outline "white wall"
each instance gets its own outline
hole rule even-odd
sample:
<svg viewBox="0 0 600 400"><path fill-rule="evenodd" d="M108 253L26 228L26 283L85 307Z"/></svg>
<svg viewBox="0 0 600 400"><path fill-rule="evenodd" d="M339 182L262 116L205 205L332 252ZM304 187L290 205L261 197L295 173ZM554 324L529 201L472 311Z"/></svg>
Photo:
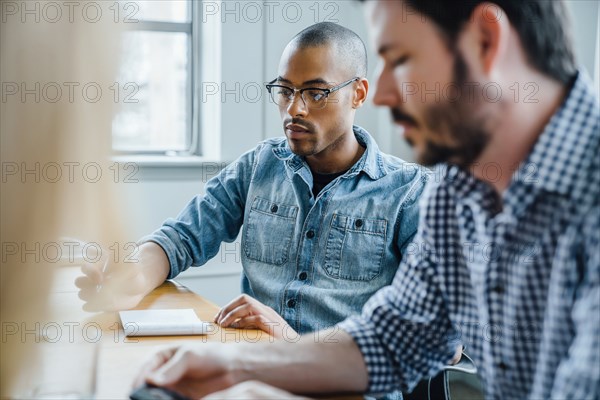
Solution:
<svg viewBox="0 0 600 400"><path fill-rule="evenodd" d="M222 129L220 138L221 160L231 161L262 139L283 134L277 109L267 100L264 89L260 98L250 90L275 78L280 54L288 40L305 27L328 18L355 30L369 44L360 5L353 1L322 1L271 2L270 10L260 2L231 2L225 2L225 23L221 24L222 46L221 72L220 93L205 97L207 102L218 101L222 110L220 121ZM163 166L159 163L148 165L139 162L140 169L136 176L139 183L123 183L129 226L135 239L158 228L166 218L175 216L194 195L202 193L205 182L218 170L218 163L190 166ZM181 275L178 280L212 301L222 305L239 293L239 275L241 267L235 244L228 244L223 251L204 267L192 268ZM574 15L577 55L584 66L593 74L598 52L597 47L598 3L594 1L572 1L570 5ZM407 146L392 135L388 111L374 108L370 103L357 113L357 123L368 129L376 138L383 150L407 159L411 158ZM376 58L371 50L369 61L369 72L372 77ZM262 16L257 19L256 4L261 6ZM300 18L295 22L298 9ZM213 136L216 132L203 132ZM209 119L213 115L203 115Z"/></svg>
<svg viewBox="0 0 600 400"><path fill-rule="evenodd" d="M600 17L599 2L596 0L572 0L567 2L572 15L573 25L573 35L575 39L575 50L578 62L586 69L590 77L594 78L595 71L598 67L598 55L599 51L598 34L598 25ZM597 85L600 82L596 81Z"/></svg>

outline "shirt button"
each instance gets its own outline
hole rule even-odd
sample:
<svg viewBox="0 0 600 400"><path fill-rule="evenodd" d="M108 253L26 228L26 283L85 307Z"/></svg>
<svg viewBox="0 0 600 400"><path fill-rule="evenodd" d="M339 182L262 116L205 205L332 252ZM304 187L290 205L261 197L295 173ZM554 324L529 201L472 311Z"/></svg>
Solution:
<svg viewBox="0 0 600 400"><path fill-rule="evenodd" d="M301 272L303 273L300 273L299 278L302 282L303 281L307 279L307 274L306 272Z"/></svg>
<svg viewBox="0 0 600 400"><path fill-rule="evenodd" d="M355 227L359 228L363 226L363 220L361 219L357 219L355 222Z"/></svg>
<svg viewBox="0 0 600 400"><path fill-rule="evenodd" d="M313 230L309 230L306 234L306 237L310 239L312 239L315 235L314 231Z"/></svg>
<svg viewBox="0 0 600 400"><path fill-rule="evenodd" d="M289 299L287 302L287 306L290 308L294 308L296 304L296 301L293 299Z"/></svg>
<svg viewBox="0 0 600 400"><path fill-rule="evenodd" d="M278 206L276 205L272 205L271 209L270 209L272 213L277 213L278 209Z"/></svg>
<svg viewBox="0 0 600 400"><path fill-rule="evenodd" d="M503 371L503 372L507 370L508 366L504 362L500 362L497 364L497 368L502 371Z"/></svg>

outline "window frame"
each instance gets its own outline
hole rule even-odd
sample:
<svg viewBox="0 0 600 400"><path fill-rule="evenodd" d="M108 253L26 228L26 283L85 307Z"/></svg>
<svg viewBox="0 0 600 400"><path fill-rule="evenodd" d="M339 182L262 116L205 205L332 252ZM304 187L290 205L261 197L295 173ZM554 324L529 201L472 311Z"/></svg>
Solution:
<svg viewBox="0 0 600 400"><path fill-rule="evenodd" d="M197 82L200 82L201 66L202 21L201 8L194 0L185 0L188 5L190 18L185 22L158 21L152 20L140 20L130 25L124 33L131 32L185 33L187 37L188 50L187 54L188 60L187 72L188 80L188 86L186 90L186 105L188 117L185 122L186 130L186 145L184 150L175 150L167 148L160 149L120 150L113 147L112 152L117 158L142 156L169 157L197 157L202 156L201 120L201 110L198 106L198 97Z"/></svg>

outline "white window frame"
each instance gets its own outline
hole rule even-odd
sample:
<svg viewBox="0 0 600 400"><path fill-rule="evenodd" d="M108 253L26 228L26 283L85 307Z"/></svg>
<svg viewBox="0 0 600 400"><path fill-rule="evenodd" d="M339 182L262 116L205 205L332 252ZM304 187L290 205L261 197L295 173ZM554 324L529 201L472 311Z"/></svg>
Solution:
<svg viewBox="0 0 600 400"><path fill-rule="evenodd" d="M190 6L191 19L187 22L176 22L140 20L129 31L164 32L182 32L188 34L188 66L189 86L186 92L189 119L186 123L186 135L187 149L182 151L175 151L166 149L156 150L113 150L113 160L121 162L134 162L144 166L186 166L201 165L207 161L219 161L221 152L221 105L218 101L209 104L201 102L202 79L214 82L220 82L221 72L221 26L218 22L220 18L212 18L203 23L202 8L201 2L193 0L186 0ZM212 116L208 118L202 118L203 115Z"/></svg>

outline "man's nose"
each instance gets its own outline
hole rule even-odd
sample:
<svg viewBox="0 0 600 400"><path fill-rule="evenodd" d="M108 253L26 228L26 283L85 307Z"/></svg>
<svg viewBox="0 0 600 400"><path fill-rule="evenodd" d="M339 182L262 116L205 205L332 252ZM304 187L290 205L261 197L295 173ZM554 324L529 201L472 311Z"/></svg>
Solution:
<svg viewBox="0 0 600 400"><path fill-rule="evenodd" d="M398 88L398 84L392 72L383 68L380 66L376 75L376 80L375 93L373 99L374 104L380 106L395 107L399 105L401 97Z"/></svg>
<svg viewBox="0 0 600 400"><path fill-rule="evenodd" d="M294 117L300 115L305 117L308 112L307 107L299 92L295 92L294 95L287 108L287 111L290 116Z"/></svg>

